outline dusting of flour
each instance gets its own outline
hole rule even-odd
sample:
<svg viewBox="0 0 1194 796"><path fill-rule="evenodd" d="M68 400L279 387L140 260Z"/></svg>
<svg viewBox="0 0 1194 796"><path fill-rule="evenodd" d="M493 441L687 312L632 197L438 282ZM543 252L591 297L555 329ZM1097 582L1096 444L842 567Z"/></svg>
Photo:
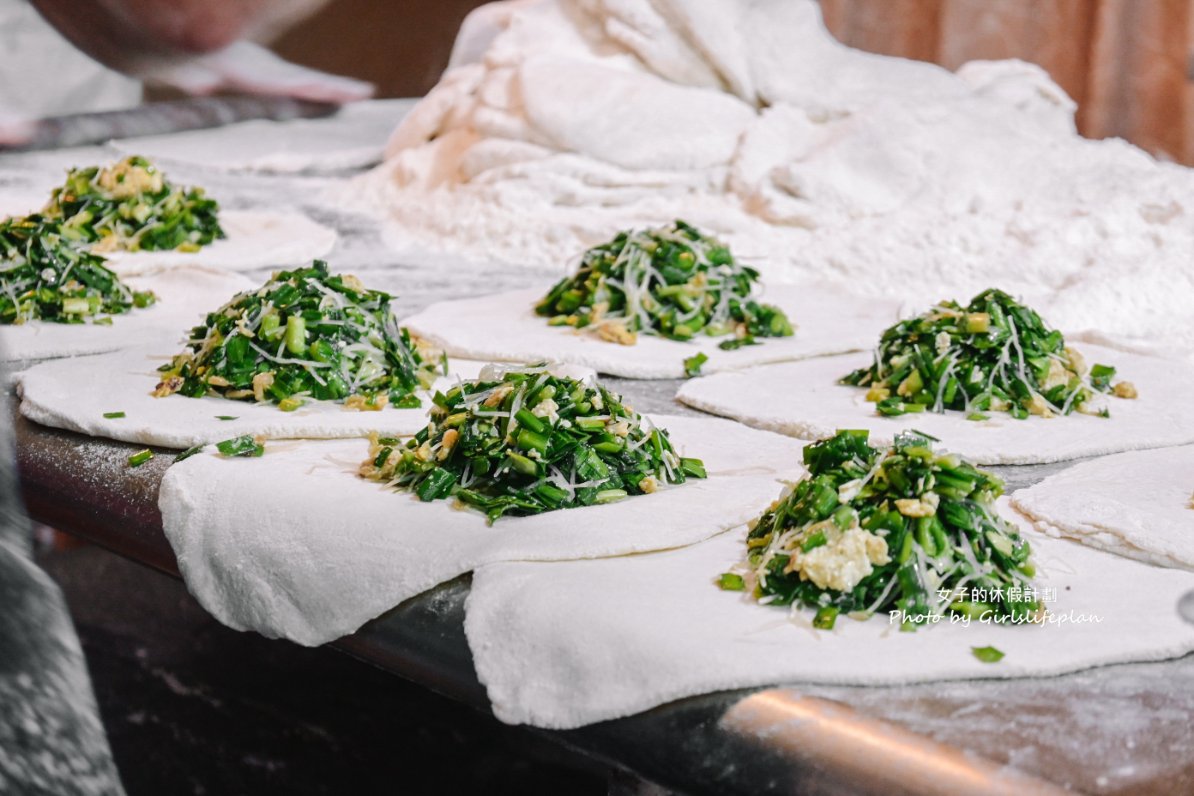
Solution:
<svg viewBox="0 0 1194 796"><path fill-rule="evenodd" d="M860 293L923 301L967 296L994 283L1037 303L1055 326L1144 349L1194 352L1194 268L1194 175L1187 169L1160 163L1123 141L1085 141L1073 129L1073 103L1038 67L1018 62L974 62L957 70L850 50L829 37L812 0L522 0L483 7L465 23L451 69L394 132L384 164L349 186L352 202L385 214L390 244L409 253L442 253L558 271L580 250L629 225L664 222L678 215L720 233L775 281L830 278Z"/></svg>

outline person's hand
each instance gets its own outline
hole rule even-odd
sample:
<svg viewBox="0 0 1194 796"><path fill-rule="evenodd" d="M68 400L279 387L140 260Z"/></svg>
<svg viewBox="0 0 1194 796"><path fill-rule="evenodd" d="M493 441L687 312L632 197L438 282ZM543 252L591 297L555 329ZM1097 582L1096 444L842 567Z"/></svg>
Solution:
<svg viewBox="0 0 1194 796"><path fill-rule="evenodd" d="M226 91L340 103L367 98L374 92L371 84L291 64L250 40L273 35L324 4L325 0L87 0L32 0L41 15L83 52L107 66L147 82L174 87L188 93L202 95Z"/></svg>
<svg viewBox="0 0 1194 796"><path fill-rule="evenodd" d="M0 148L20 146L29 142L35 129L31 120L14 116L0 109Z"/></svg>
<svg viewBox="0 0 1194 796"><path fill-rule="evenodd" d="M183 61L150 67L136 75L149 82L173 87L193 95L205 95L225 91L262 95L281 96L320 102L343 103L365 99L373 95L374 87L370 83L319 71L288 62L259 45L241 40L215 52Z"/></svg>

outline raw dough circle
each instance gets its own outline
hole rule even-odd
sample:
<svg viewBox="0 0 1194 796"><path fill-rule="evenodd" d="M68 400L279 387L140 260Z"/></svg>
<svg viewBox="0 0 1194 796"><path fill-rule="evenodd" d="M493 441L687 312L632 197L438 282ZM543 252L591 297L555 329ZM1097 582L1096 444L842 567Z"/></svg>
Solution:
<svg viewBox="0 0 1194 796"><path fill-rule="evenodd" d="M287 174L314 173L324 174L366 167L381 160L386 142L394 129L416 102L410 99L355 102L344 106L333 117L314 119L295 119L284 121L252 120L210 129L110 141L109 145L124 155L142 155L155 162L183 164L222 171Z"/></svg>
<svg viewBox="0 0 1194 796"><path fill-rule="evenodd" d="M583 364L603 373L629 378L652 379L684 378L684 360L702 351L709 358L701 370L705 373L739 369L764 363L794 360L867 348L896 317L897 304L851 296L834 287L820 286L770 285L758 300L782 307L796 328L792 338L760 338L760 345L746 346L733 351L723 351L717 347L724 338L698 337L687 343L639 333L636 345L626 346L600 340L595 335L565 327L549 327L546 318L534 314L533 306L551 286L546 286L435 304L405 321L411 330L453 355L497 361L531 362L547 359Z"/></svg>
<svg viewBox="0 0 1194 796"><path fill-rule="evenodd" d="M1038 534L1006 508L1001 513L1018 522L1033 547L1039 574L1035 583L1056 623L1037 627L942 623L905 634L881 615L860 623L841 616L832 632L812 630L809 610L792 619L784 608L761 606L743 594L718 590L713 580L744 557L744 532L735 530L691 547L645 556L551 564L509 563L484 567L475 572L466 606L465 627L480 681L485 684L496 715L505 722L563 729L628 715L686 696L779 683L816 683L878 685L941 680L1028 677L1059 674L1107 664L1168 659L1194 650L1194 626L1182 621L1173 606L1194 584L1192 573L1157 568ZM1007 655L996 664L981 663L971 649L991 645ZM1148 583L1148 588L1108 588L1108 584Z"/></svg>
<svg viewBox="0 0 1194 796"><path fill-rule="evenodd" d="M124 252L120 251L105 253L109 267L121 276L141 274L163 269L197 264L237 271L245 271L270 267L282 268L307 264L328 254L336 243L337 235L335 231L297 212L222 210L219 215L221 225L227 236L195 252L159 251Z"/></svg>
<svg viewBox="0 0 1194 796"><path fill-rule="evenodd" d="M679 453L703 458L710 477L609 504L501 519L489 526L481 512L455 509L450 501L421 502L415 497L357 477L357 468L367 455L367 443L355 440L268 444L261 459L224 459L213 453L198 455L168 469L158 498L165 529L190 592L214 615L227 625L314 646L335 639L419 592L490 562L514 560L551 560L628 554L691 544L750 519L780 491L777 479L800 477L800 442L711 418L655 416L654 423L669 431Z"/></svg>
<svg viewBox="0 0 1194 796"><path fill-rule="evenodd" d="M1099 549L1162 566L1194 569L1194 459L1194 445L1153 450L1128 452L1078 464L1014 494L1011 502L1031 519L1038 530L1053 536L1067 537Z"/></svg>
<svg viewBox="0 0 1194 796"><path fill-rule="evenodd" d="M989 412L989 421L968 421L962 412L922 413L891 418L878 415L873 404L866 401L864 388L837 384L838 379L870 362L871 354L855 354L760 367L733 374L722 374L691 380L682 386L676 398L691 407L740 420L748 425L808 439L824 438L843 428L869 428L874 444L887 445L900 430L917 429L940 439L942 448L983 464L1027 464L1046 463L1131 450L1194 443L1194 410L1189 401L1194 392L1194 370L1189 365L1085 344L1079 348L1089 362L1116 366L1119 378L1133 382L1140 393L1136 400L1109 398L1111 418L1077 414L1047 419L1032 417L1019 421L1004 413Z"/></svg>
<svg viewBox="0 0 1194 796"><path fill-rule="evenodd" d="M422 394L423 406L411 409L384 408L377 411L356 411L332 401L312 401L292 412L283 412L273 405L208 396L193 399L179 394L157 399L150 394L159 380L158 366L169 361L179 349L159 345L94 356L40 364L19 375L22 415L40 424L126 442L179 449L247 434L275 439L367 437L373 431L389 436L412 435L428 424L429 395ZM448 389L460 378L475 378L484 363L452 359L450 376L440 378L432 389ZM102 389L79 391L79 384L102 385ZM103 417L105 413L124 411L125 417L112 419ZM220 420L219 416L232 416L235 420Z"/></svg>
<svg viewBox="0 0 1194 796"><path fill-rule="evenodd" d="M228 301L235 293L254 288L254 283L244 276L217 270L189 266L127 279L127 284L137 290L151 290L159 296L157 304L142 310L134 309L124 314L112 316L112 325L68 324L34 321L25 324L0 326L0 362L29 361L101 353L158 341L172 342L182 337L189 328L200 322L206 313Z"/></svg>

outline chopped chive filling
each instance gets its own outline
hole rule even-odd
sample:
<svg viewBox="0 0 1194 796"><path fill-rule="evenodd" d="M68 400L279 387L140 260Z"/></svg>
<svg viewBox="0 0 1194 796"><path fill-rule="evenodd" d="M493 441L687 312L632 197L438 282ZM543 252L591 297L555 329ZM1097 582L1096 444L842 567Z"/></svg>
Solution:
<svg viewBox="0 0 1194 796"><path fill-rule="evenodd" d="M699 375L704 364L708 360L708 356L701 351L691 357L685 358L683 362L685 374L690 377L695 377Z"/></svg>
<svg viewBox="0 0 1194 796"><path fill-rule="evenodd" d="M152 450L148 449L144 449L133 454L128 457L128 463L130 467L138 467L151 460L154 456Z"/></svg>
<svg viewBox="0 0 1194 796"><path fill-rule="evenodd" d="M123 314L133 309L151 306L157 300L153 293L133 291L105 266L103 258L76 247L65 237L60 223L38 215L8 218L0 221L0 324L21 324L35 319L60 323L84 323L89 317L96 324L110 319L95 317L102 314Z"/></svg>
<svg viewBox="0 0 1194 796"><path fill-rule="evenodd" d="M298 408L307 399L339 401L356 410L381 410L386 404L405 409L421 405L415 391L433 384L436 366L444 363L438 354L420 350L399 324L391 308L392 296L365 288L354 276L329 274L326 262L316 260L311 267L277 273L258 290L240 293L192 330L187 349L158 370L164 374L154 394L160 397L176 393L196 398L210 394L232 399L274 403L287 412Z"/></svg>
<svg viewBox="0 0 1194 796"><path fill-rule="evenodd" d="M537 314L548 317L550 324L592 329L602 340L633 345L639 332L684 341L701 334L718 337L735 334L735 339L725 341L721 347L730 348L754 342L756 337L780 337L793 335L793 327L781 309L751 300L760 276L756 270L737 262L728 247L679 219L671 225L638 231L622 231L611 241L585 251L577 273L558 282L535 307Z"/></svg>
<svg viewBox="0 0 1194 796"><path fill-rule="evenodd" d="M553 510L601 504L655 491L662 482L677 484L706 475L701 461L677 456L665 430L656 428L601 385L554 375L544 365L504 369L489 365L478 378L435 395L429 425L404 444L396 440L374 438L369 459L360 467L362 476L413 492L425 501L452 497L485 513L491 523L506 514L529 515Z"/></svg>
<svg viewBox="0 0 1194 796"><path fill-rule="evenodd" d="M126 413L123 411L115 411L103 413L103 418L108 419L122 419L126 417Z"/></svg>
<svg viewBox="0 0 1194 796"><path fill-rule="evenodd" d="M1118 397L1135 398L1135 389L1126 381L1110 387L1116 369L1101 364L1088 368L1080 353L1067 346L1061 333L1048 327L1037 313L1001 291L988 288L964 307L953 301L943 301L924 314L895 324L883 333L872 365L847 374L840 383L868 388L867 400L874 402L879 413L888 417L925 411L941 413L949 409L965 412L969 420L982 421L988 411L1005 412L1015 417L1068 415L1071 411L1107 416L1106 407L1095 405L1095 394L1110 391Z"/></svg>
<svg viewBox="0 0 1194 796"><path fill-rule="evenodd" d="M156 167L142 157L132 156L106 167L95 166L70 170L63 185L55 189L43 215L62 221L62 236L78 243L95 244L95 251L181 250L194 251L225 235L218 222L218 203L206 196L202 188L185 188L172 185Z"/></svg>
<svg viewBox="0 0 1194 796"><path fill-rule="evenodd" d="M901 433L890 449L871 448L866 431L839 431L835 436L807 445L803 455L809 475L794 485L753 524L748 535L748 560L757 598L766 603L816 607L815 627L830 628L841 613L863 617L891 611L907 630L950 614L1011 624L1036 621L1043 611L1031 585L1030 546L1012 525L998 515L993 501L1003 492L1003 481L952 454L934 453L931 438L916 432Z"/></svg>
<svg viewBox="0 0 1194 796"><path fill-rule="evenodd" d="M264 446L251 435L246 434L235 438L218 442L216 446L219 453L226 457L261 457L264 452ZM189 451L183 454L189 455Z"/></svg>
<svg viewBox="0 0 1194 796"><path fill-rule="evenodd" d="M111 166L70 170L65 183L53 191L50 201L39 214L0 220L0 324L17 324L36 319L65 323L81 323L90 317L95 324L111 324L110 315L151 306L156 300L152 293L131 291L107 266L97 252L177 249L192 252L224 235L217 220L217 203L205 197L202 190L172 187L154 166L141 157L129 157Z"/></svg>
<svg viewBox="0 0 1194 796"><path fill-rule="evenodd" d="M745 580L741 574L727 572L719 576L717 583L722 590L731 591L744 591L746 586Z"/></svg>
<svg viewBox="0 0 1194 796"><path fill-rule="evenodd" d="M187 449L178 454L175 459L175 463L181 462L198 454L206 448L206 444L198 444Z"/></svg>
<svg viewBox="0 0 1194 796"><path fill-rule="evenodd" d="M984 663L997 663L1005 657L1005 653L998 649L992 646L987 646L983 647L971 647L972 653L975 658Z"/></svg>

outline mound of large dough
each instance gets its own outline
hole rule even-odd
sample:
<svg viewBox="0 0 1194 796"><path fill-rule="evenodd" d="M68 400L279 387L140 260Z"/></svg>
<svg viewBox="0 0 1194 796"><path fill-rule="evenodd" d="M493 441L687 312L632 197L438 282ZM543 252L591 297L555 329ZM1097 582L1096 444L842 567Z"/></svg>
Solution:
<svg viewBox="0 0 1194 796"><path fill-rule="evenodd" d="M1122 141L1087 141L1075 135L1071 100L1037 67L1018 62L975 62L953 73L936 66L851 50L829 37L811 0L532 0L484 7L465 23L452 69L395 131L385 165L349 188L354 197L389 217L392 242L411 251L444 250L525 265L562 267L572 255L623 227L685 219L725 235L738 253L757 256L768 280L831 277L862 293L917 300L976 292L993 285L1038 299L1056 325L1068 331L1100 330L1138 345L1194 350L1194 272L1187 266L1194 247L1194 179L1188 169L1162 164Z"/></svg>

